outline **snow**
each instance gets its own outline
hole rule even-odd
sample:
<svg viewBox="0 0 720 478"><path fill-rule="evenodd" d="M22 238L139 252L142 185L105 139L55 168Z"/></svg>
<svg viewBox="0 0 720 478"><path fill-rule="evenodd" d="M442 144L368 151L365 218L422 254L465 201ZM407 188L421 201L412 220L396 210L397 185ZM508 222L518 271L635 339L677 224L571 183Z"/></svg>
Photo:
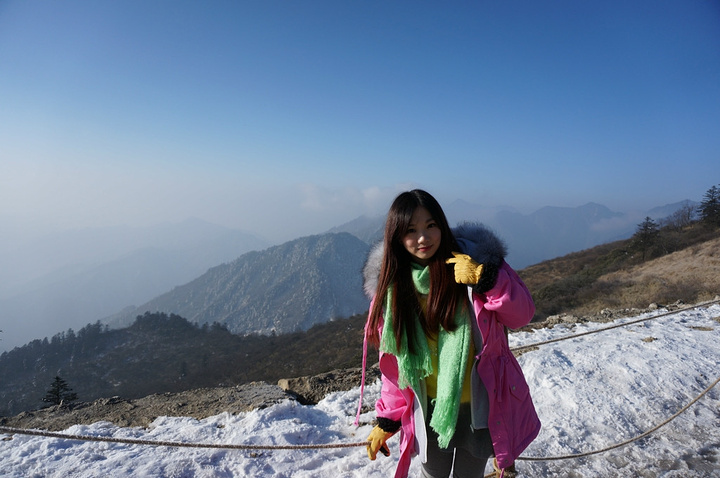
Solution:
<svg viewBox="0 0 720 478"><path fill-rule="evenodd" d="M544 428L523 455L527 457L550 457L594 451L632 438L668 419L718 378L720 370L720 305L715 304L589 335L541 346L518 357L529 383ZM77 441L21 435L0 435L0 477L77 477L100 476L127 477L290 477L309 478L392 477L398 453L396 436L390 440L392 456L369 461L364 447L298 450L224 450L178 448ZM304 406L289 400L268 408L235 415L223 414L204 419L160 417L148 428L119 428L106 422L70 427L63 433L109 437L194 443L280 445L354 443L364 441L370 431L374 411L361 415L361 427L352 425L360 390L331 394L316 406ZM687 411L652 435L617 449L588 457L555 461L518 461L520 476L606 477L611 476L671 477L720 477L720 384ZM609 324L585 323L511 334L512 348L604 328ZM366 403L372 404L379 393L379 382L366 387ZM617 320L617 324L665 313L662 309L636 318ZM419 462L413 460L411 476L418 476Z"/></svg>

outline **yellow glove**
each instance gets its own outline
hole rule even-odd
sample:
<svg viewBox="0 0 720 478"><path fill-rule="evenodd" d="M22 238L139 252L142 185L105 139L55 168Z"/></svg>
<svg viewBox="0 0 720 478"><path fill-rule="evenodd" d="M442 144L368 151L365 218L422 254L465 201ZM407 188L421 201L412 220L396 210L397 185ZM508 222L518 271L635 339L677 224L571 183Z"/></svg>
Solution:
<svg viewBox="0 0 720 478"><path fill-rule="evenodd" d="M368 437L367 452L370 460L375 460L378 451L379 451L386 456L390 456L390 451L386 444L386 442L394 433L387 432L378 426L375 426Z"/></svg>
<svg viewBox="0 0 720 478"><path fill-rule="evenodd" d="M483 269L483 265L476 262L468 255L455 252L452 253L454 257L446 260L447 264L454 264L454 270L455 280L457 283L469 285L477 284L482 276Z"/></svg>

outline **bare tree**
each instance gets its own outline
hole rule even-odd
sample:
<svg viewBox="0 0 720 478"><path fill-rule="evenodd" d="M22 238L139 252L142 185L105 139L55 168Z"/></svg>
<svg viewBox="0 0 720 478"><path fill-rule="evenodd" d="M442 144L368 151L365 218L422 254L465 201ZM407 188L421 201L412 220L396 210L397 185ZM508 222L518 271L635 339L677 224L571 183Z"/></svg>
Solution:
<svg viewBox="0 0 720 478"><path fill-rule="evenodd" d="M688 201L686 201L681 207L663 221L663 225L679 230L691 225L697 219L697 208Z"/></svg>

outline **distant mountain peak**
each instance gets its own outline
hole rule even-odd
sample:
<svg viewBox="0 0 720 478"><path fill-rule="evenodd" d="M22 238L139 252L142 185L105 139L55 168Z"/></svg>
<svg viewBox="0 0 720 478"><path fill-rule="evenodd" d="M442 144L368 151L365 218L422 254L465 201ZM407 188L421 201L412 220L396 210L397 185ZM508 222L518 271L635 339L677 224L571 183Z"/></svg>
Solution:
<svg viewBox="0 0 720 478"><path fill-rule="evenodd" d="M365 311L369 305L362 291L361 270L370 246L348 232L305 236L264 250L247 253L228 263L214 267L196 279L159 296L134 310L108 319L112 326L122 326L132 322L135 316L154 311L177 314L197 323L223 323L233 334L258 334L285 333L308 329L314 324L328 321L334 318L347 317Z"/></svg>

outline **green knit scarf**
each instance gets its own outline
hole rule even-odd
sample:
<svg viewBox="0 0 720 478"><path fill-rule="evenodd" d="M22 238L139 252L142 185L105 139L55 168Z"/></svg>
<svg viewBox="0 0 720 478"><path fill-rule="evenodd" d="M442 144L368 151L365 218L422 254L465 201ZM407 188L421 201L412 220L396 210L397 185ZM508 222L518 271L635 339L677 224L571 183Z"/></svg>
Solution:
<svg viewBox="0 0 720 478"><path fill-rule="evenodd" d="M468 308L459 303L455 316L457 327L454 332L448 332L441 327L438 334L438 353L437 396L435 400L435 406L429 426L438 434L438 446L446 449L454 433L459 409L460 399L471 340L471 330ZM399 370L398 384L401 389L409 387L416 393L420 388L420 381L433 373L430 350L422 327L417 322L415 330L416 353L411 354L408 349L408 340L405 333L401 338L400 348L397 347L392 325L393 321L392 310L393 290L389 287L385 300L385 311L384 324L380 344L380 351L396 356ZM412 276L417 293L427 295L430 288L430 274L429 267L413 264Z"/></svg>

